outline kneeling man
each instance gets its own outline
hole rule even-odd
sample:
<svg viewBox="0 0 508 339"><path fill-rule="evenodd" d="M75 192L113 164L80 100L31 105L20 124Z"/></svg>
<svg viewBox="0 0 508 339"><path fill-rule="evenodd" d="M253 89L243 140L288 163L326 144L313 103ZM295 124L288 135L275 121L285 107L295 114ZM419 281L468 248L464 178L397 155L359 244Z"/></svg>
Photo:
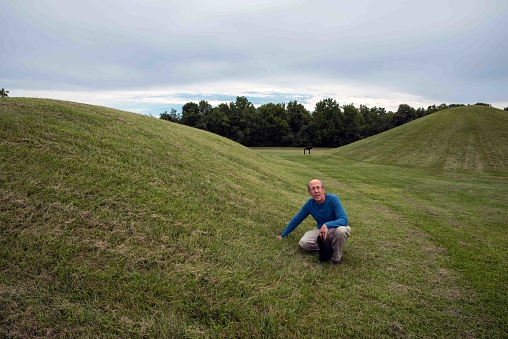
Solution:
<svg viewBox="0 0 508 339"><path fill-rule="evenodd" d="M285 229L278 237L282 239L295 229L310 213L317 223L316 228L310 231L306 232L299 242L299 246L304 250L309 251L316 251L320 249L318 243L318 235L325 242L331 245L333 249L332 262L335 265L339 263L342 257L343 248L350 234L351 229L348 225L348 218L338 196L334 194L326 194L323 183L318 179L314 179L308 183L308 191L311 197L302 207L298 213L294 216Z"/></svg>

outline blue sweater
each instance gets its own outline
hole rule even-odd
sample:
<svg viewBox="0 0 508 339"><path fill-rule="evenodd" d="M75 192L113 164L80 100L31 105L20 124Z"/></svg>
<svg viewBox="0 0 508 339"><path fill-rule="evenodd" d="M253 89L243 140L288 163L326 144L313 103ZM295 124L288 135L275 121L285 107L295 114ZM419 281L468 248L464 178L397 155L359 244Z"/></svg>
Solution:
<svg viewBox="0 0 508 339"><path fill-rule="evenodd" d="M317 228L320 229L324 223L329 228L333 228L341 226L348 226L348 218L338 196L334 194L325 194L326 198L324 202L320 205L318 204L311 198L307 201L289 223L281 235L283 238L292 232L310 213L317 223Z"/></svg>

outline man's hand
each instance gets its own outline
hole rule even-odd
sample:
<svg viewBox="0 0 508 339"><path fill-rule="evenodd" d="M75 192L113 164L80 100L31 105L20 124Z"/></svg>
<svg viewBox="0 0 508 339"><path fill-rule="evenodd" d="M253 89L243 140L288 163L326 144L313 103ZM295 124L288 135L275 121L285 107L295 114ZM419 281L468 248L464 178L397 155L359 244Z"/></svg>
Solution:
<svg viewBox="0 0 508 339"><path fill-rule="evenodd" d="M284 238L280 235L276 236L280 239L278 240L282 240Z"/></svg>
<svg viewBox="0 0 508 339"><path fill-rule="evenodd" d="M327 228L326 224L323 224L321 228L320 229L320 235L323 240L326 240L327 233L328 231L328 226Z"/></svg>

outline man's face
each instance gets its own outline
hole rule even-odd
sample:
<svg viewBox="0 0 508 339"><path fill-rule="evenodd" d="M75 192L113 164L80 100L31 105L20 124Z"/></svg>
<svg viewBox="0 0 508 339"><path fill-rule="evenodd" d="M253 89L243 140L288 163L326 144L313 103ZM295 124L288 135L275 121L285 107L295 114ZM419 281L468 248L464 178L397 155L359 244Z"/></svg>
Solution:
<svg viewBox="0 0 508 339"><path fill-rule="evenodd" d="M324 202L325 198L325 194L324 189L322 183L318 180L314 180L310 182L308 187L309 187L308 191L310 195L314 200L316 203L320 204Z"/></svg>

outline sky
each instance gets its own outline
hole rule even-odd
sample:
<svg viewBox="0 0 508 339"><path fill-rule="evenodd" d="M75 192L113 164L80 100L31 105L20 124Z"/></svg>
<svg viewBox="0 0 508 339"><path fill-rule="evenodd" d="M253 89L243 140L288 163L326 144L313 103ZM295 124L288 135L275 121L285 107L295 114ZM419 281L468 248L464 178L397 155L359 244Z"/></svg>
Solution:
<svg viewBox="0 0 508 339"><path fill-rule="evenodd" d="M395 112L400 104L426 108L431 105L488 103L497 108L508 108L508 0L498 0L225 0L0 0L0 87L9 91L9 96L59 99L104 106L158 117L160 113L174 109L180 112L184 103L205 100L212 106L235 101L237 96L244 96L257 107L262 104L296 101L312 112L317 102L330 97L342 105L381 107Z"/></svg>

